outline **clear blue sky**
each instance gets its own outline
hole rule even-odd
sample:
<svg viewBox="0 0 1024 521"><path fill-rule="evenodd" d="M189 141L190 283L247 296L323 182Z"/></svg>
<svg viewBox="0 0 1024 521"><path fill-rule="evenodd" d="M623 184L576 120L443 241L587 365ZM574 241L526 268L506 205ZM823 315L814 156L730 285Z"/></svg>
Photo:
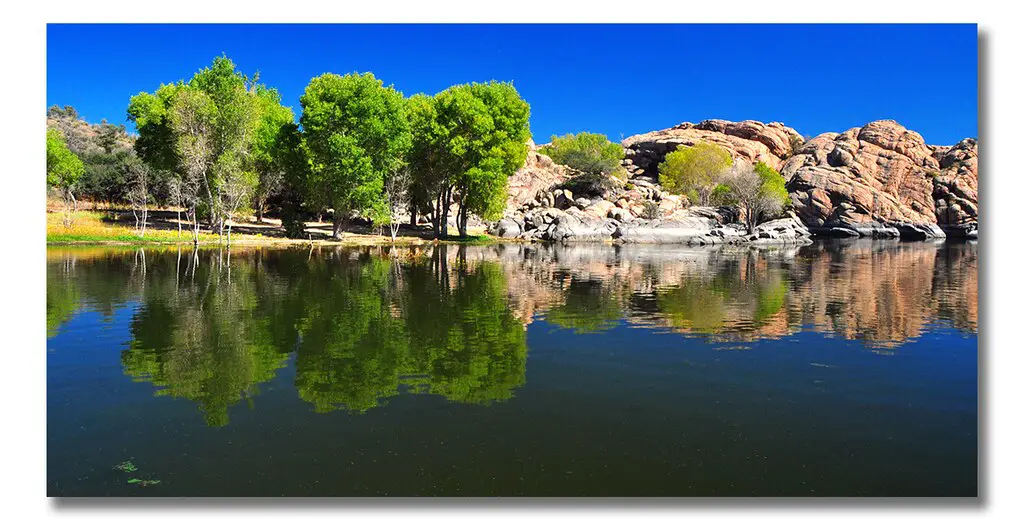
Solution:
<svg viewBox="0 0 1024 521"><path fill-rule="evenodd" d="M259 70L262 81L280 90L285 103L299 113L299 98L309 79L322 73L370 72L408 95L420 92L433 94L455 83L510 79L531 106L531 128L537 142L546 142L551 135L584 130L606 134L613 139L707 118L784 122L806 135L845 130L878 119L896 119L934 144L950 144L977 135L977 29L975 25L270 25L48 25L47 104L72 105L90 122L124 123L128 97L189 76L224 52L247 74Z"/></svg>

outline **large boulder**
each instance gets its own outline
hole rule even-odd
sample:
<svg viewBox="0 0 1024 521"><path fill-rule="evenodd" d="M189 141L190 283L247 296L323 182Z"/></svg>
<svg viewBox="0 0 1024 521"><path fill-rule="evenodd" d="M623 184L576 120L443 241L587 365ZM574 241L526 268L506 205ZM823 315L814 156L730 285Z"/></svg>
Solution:
<svg viewBox="0 0 1024 521"><path fill-rule="evenodd" d="M513 218L504 218L490 225L488 232L498 237L507 238L515 238L520 237L525 230L525 224Z"/></svg>
<svg viewBox="0 0 1024 521"><path fill-rule="evenodd" d="M972 214L976 217L976 149L974 140L966 140L955 147L936 147L925 144L923 137L892 120L882 120L840 133L826 133L809 140L781 168L796 214L814 233L841 236L924 238L945 237L942 225L955 220L962 227ZM944 201L940 209L947 215L940 220L937 211L936 197Z"/></svg>
<svg viewBox="0 0 1024 521"><path fill-rule="evenodd" d="M612 236L620 242L625 243L685 244L693 237L706 234L720 226L716 220L705 217L692 215L669 221L644 221L620 225Z"/></svg>
<svg viewBox="0 0 1024 521"><path fill-rule="evenodd" d="M776 122L766 124L758 121L731 122L724 120L712 119L696 124L687 122L668 129L655 131L629 137L622 142L626 156L623 164L634 174L657 179L658 164L664 161L665 156L681 146L691 146L700 142L710 142L721 146L730 152L734 159L740 158L750 163L762 161L777 169L781 168L783 161L793 153L793 144L802 141L800 134L793 129Z"/></svg>
<svg viewBox="0 0 1024 521"><path fill-rule="evenodd" d="M582 217L566 213L557 217L552 223L543 238L550 240L562 242L576 241L583 242L598 242L611 240L619 225L614 219Z"/></svg>

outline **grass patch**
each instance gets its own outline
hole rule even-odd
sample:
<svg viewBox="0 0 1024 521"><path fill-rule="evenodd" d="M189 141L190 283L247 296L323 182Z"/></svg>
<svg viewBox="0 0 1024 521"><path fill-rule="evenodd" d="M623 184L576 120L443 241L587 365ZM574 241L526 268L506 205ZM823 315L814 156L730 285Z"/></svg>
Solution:
<svg viewBox="0 0 1024 521"><path fill-rule="evenodd" d="M470 235L465 237L457 236L450 236L446 239L441 240L440 242L459 244L479 245L488 244L492 244L498 242L498 239L490 235L481 234L483 235Z"/></svg>
<svg viewBox="0 0 1024 521"><path fill-rule="evenodd" d="M47 243L100 243L111 242L137 244L160 244L191 243L192 236L187 230L183 230L179 238L178 230L169 230L147 229L145 235L141 238L132 226L125 226L104 221L102 212L79 211L73 214L70 226L64 226L63 213L47 213ZM219 239L217 235L206 233L200 233L199 242L215 242Z"/></svg>

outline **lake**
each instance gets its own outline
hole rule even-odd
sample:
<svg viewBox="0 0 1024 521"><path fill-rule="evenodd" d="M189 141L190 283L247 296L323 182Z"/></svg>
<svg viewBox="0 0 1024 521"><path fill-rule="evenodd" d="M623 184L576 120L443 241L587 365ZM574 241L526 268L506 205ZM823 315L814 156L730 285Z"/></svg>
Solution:
<svg viewBox="0 0 1024 521"><path fill-rule="evenodd" d="M978 491L978 249L975 243L860 241L820 241L806 247L763 249L513 244L403 248L160 249L51 247L47 249L47 490L53 496L976 496Z"/></svg>

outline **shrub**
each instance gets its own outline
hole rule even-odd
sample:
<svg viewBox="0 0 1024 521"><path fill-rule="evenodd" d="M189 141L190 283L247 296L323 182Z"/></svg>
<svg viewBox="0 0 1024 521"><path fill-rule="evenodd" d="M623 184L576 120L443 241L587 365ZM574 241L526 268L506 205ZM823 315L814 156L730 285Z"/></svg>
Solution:
<svg viewBox="0 0 1024 521"><path fill-rule="evenodd" d="M706 206L710 203L711 192L732 165L732 157L726 149L713 143L701 142L689 147L682 147L666 155L665 161L659 164L659 182L670 192L689 195L693 191L699 196L693 201L699 200L701 205Z"/></svg>
<svg viewBox="0 0 1024 521"><path fill-rule="evenodd" d="M556 187L572 191L574 197L585 197L589 198L602 197L615 188L615 184L608 176L598 173L584 173L568 179Z"/></svg>
<svg viewBox="0 0 1024 521"><path fill-rule="evenodd" d="M748 233L752 233L753 229L760 223L778 214L790 202L784 179L778 172L763 162L758 162L753 167L742 161L731 172L726 181L732 195L745 213Z"/></svg>
<svg viewBox="0 0 1024 521"><path fill-rule="evenodd" d="M805 143L806 142L804 138L798 135L789 135L789 142L791 149L791 151L788 157L795 155L800 151Z"/></svg>
<svg viewBox="0 0 1024 521"><path fill-rule="evenodd" d="M643 206L643 210L640 216L645 219L652 220L658 219L661 217L661 213L660 206L656 203L652 201L644 201Z"/></svg>
<svg viewBox="0 0 1024 521"><path fill-rule="evenodd" d="M567 134L563 136L553 136L550 144L541 147L540 152L550 157L555 162L589 174L604 174L617 175L624 152L622 146L616 143L612 143L605 135L586 132L582 132L578 134Z"/></svg>
<svg viewBox="0 0 1024 521"><path fill-rule="evenodd" d="M713 205L720 206L732 206L737 204L738 202L730 187L725 184L718 184L713 190L710 197L710 200Z"/></svg>

